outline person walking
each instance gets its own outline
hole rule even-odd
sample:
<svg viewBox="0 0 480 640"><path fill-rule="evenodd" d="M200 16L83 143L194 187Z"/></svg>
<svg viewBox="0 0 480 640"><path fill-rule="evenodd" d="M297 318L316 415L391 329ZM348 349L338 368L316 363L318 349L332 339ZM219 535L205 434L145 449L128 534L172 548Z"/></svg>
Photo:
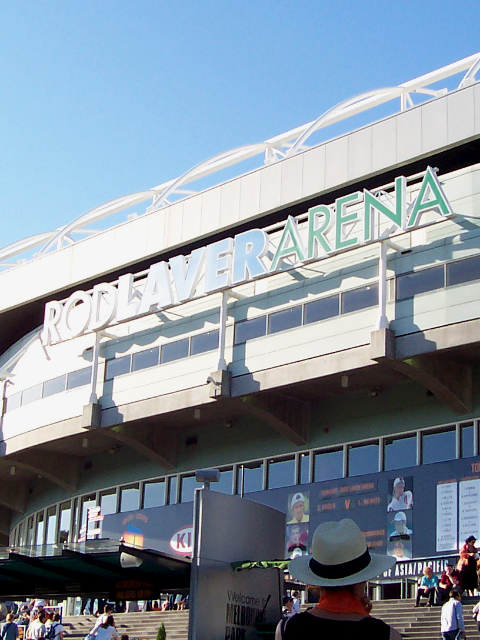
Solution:
<svg viewBox="0 0 480 640"><path fill-rule="evenodd" d="M461 602L461 592L456 589L452 589L450 593L450 599L442 606L441 617L441 631L443 640L456 640L459 638L465 638L465 627L463 617L463 606Z"/></svg>
<svg viewBox="0 0 480 640"><path fill-rule="evenodd" d="M283 640L314 640L318 638L354 638L358 640L401 640L401 634L392 627L380 620L370 616L371 606L370 600L366 594L366 582L388 570L395 564L396 560L393 556L383 556L370 553L363 534L355 522L349 519L344 519L338 522L324 522L317 527L313 537L311 555L298 557L290 561L288 571L295 578L303 583L322 587L320 601L314 608L290 617L283 629ZM281 621L276 630L275 640L282 640Z"/></svg>
<svg viewBox="0 0 480 640"><path fill-rule="evenodd" d="M16 640L18 633L18 628L17 624L13 621L14 617L13 613L8 613L6 617L6 622L2 625L1 632L1 640Z"/></svg>

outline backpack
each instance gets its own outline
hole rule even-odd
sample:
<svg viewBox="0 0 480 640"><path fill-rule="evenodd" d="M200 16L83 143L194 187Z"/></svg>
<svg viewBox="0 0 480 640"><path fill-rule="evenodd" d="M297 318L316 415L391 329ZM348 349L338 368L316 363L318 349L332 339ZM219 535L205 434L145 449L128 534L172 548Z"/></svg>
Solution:
<svg viewBox="0 0 480 640"><path fill-rule="evenodd" d="M59 624L58 622L56 623L52 623L48 629L46 633L45 638L47 640L54 640L57 634L56 632L56 628L57 628Z"/></svg>

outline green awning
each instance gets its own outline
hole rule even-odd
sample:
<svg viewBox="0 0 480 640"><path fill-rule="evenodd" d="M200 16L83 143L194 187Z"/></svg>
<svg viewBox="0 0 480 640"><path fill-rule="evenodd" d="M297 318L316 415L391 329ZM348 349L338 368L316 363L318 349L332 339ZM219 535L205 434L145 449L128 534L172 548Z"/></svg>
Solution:
<svg viewBox="0 0 480 640"><path fill-rule="evenodd" d="M9 548L0 549L0 596L15 599L38 596L57 598L76 595L96 595L107 594L112 598L129 600L154 598L162 590L189 588L191 560L153 550L130 546L113 540L92 540L81 543Z"/></svg>

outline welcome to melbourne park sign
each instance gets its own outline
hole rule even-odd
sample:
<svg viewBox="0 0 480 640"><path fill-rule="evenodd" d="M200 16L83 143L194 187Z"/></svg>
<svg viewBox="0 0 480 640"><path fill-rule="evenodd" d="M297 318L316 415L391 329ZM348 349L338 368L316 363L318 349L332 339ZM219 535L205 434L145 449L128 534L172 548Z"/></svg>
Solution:
<svg viewBox="0 0 480 640"><path fill-rule="evenodd" d="M453 212L434 171L428 166L415 200L408 204L406 194L406 177L396 177L394 191L390 199L381 198L366 189L338 198L333 206L319 205L309 209L305 228L299 228L296 218L288 216L277 246L271 246L271 238L263 229L253 229L194 250L188 259L181 255L154 264L150 267L144 280L136 284L132 273L121 276L116 284L102 283L93 287L92 293L77 290L65 302L53 301L46 304L42 340L43 344L48 345L78 336L88 331L98 331L113 325L163 310L201 296L228 289L280 270L282 260L289 258L298 266L306 262L317 260L361 245L379 241L399 232L413 230L418 227L422 214L434 209L442 218L452 217ZM386 222L391 226L379 236L375 220ZM362 232L355 236L351 230L358 226Z"/></svg>

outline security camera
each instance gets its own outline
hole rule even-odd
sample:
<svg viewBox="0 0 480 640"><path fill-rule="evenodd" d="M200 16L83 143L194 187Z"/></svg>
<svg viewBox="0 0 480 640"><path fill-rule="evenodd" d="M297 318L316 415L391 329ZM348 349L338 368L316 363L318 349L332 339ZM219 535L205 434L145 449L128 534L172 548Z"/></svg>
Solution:
<svg viewBox="0 0 480 640"><path fill-rule="evenodd" d="M122 568L138 568L143 564L143 560L137 557L127 553L123 552L120 555L120 564Z"/></svg>
<svg viewBox="0 0 480 640"><path fill-rule="evenodd" d="M205 382L212 384L217 387L219 387L221 386L221 382L212 378L210 375L208 378L207 376L207 381Z"/></svg>
<svg viewBox="0 0 480 640"><path fill-rule="evenodd" d="M220 479L220 471L217 469L200 469L196 471L195 476L197 482L203 482L204 484L203 488L208 489L211 482L218 482Z"/></svg>

